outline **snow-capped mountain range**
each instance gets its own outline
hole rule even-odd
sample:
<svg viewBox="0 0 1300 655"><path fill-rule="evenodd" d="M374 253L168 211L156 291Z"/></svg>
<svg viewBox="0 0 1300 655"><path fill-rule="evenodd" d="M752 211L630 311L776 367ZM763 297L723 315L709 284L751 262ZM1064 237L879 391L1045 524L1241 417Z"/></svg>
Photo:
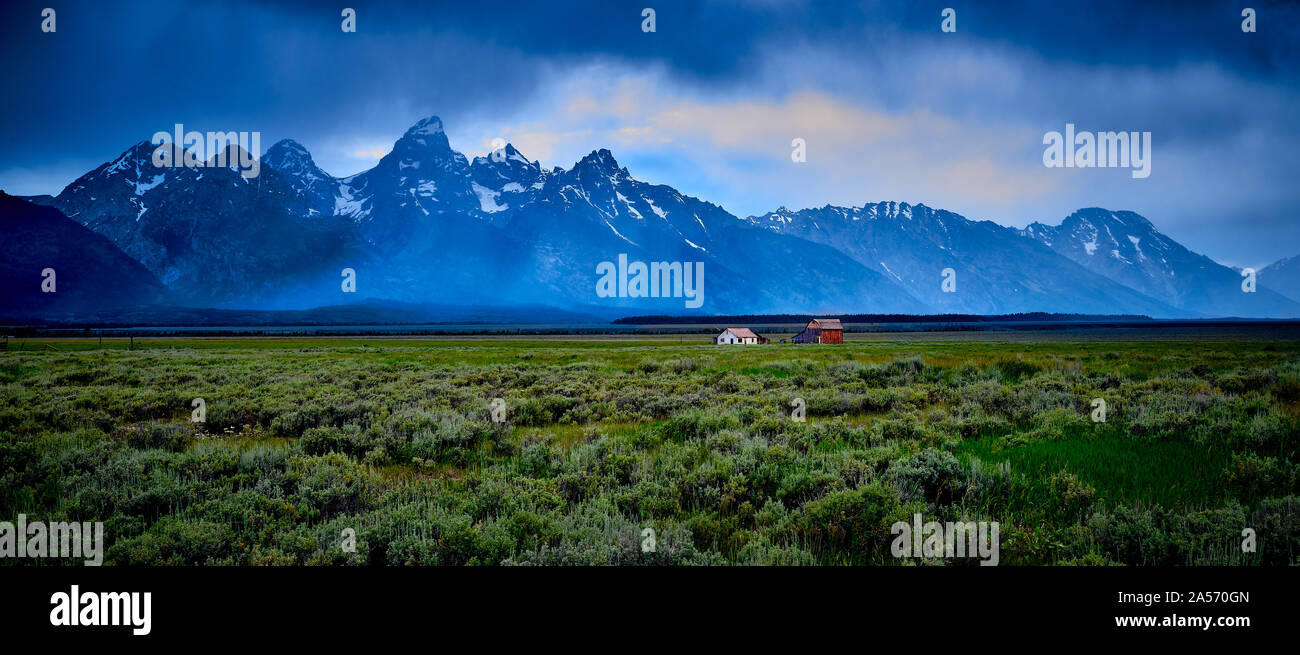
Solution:
<svg viewBox="0 0 1300 655"><path fill-rule="evenodd" d="M774 232L793 235L842 250L863 265L878 270L938 312L990 314L1030 311L1106 314L1122 306L1123 312L1167 317L1178 313L1174 308L1068 260L1007 228L988 221L971 221L953 213L905 203L883 202L857 208L827 207L797 211L783 209L750 220L757 225ZM943 290L944 268L952 271L951 291Z"/></svg>
<svg viewBox="0 0 1300 655"><path fill-rule="evenodd" d="M276 142L262 156L260 176L248 179L229 167L156 168L146 141L70 183L57 197L33 197L104 237L158 278L180 304L227 307L303 308L368 298L487 306L520 304L684 314L681 298L597 297L597 266L625 254L630 262L705 262L704 313L1006 313L1036 311L1149 315L1155 317L1239 316L1300 317L1300 304L1269 289L1266 275L1254 295L1241 292L1239 273L1187 250L1134 213L1081 209L1057 227L1036 223L1020 231L921 205L885 202L855 208L783 209L743 219L712 203L636 179L606 150L596 150L568 169L545 169L509 144L492 156L468 158L450 147L441 119L429 117L410 127L373 169L339 179L318 168L306 147L289 139ZM343 294L339 273L346 267L356 271L356 294Z"/></svg>
<svg viewBox="0 0 1300 655"><path fill-rule="evenodd" d="M1041 243L1084 267L1189 313L1211 316L1294 316L1293 300L1280 294L1282 286L1270 288L1262 279L1253 293L1243 293L1241 272L1215 262L1205 255L1195 253L1158 231L1150 221L1133 212L1090 208L1076 211L1056 227L1035 222L1024 229L1022 234Z"/></svg>

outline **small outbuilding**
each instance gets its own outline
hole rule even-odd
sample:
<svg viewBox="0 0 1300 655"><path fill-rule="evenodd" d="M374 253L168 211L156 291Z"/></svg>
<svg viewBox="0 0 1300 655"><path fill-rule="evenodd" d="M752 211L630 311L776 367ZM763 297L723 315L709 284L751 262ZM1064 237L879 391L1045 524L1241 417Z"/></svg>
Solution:
<svg viewBox="0 0 1300 655"><path fill-rule="evenodd" d="M803 331L791 339L791 343L843 344L843 328L840 319L812 319L807 325Z"/></svg>
<svg viewBox="0 0 1300 655"><path fill-rule="evenodd" d="M748 328L740 327L730 327L723 330L722 333L715 337L714 341L716 345L733 344L737 344L750 345L767 343L768 340L756 334Z"/></svg>

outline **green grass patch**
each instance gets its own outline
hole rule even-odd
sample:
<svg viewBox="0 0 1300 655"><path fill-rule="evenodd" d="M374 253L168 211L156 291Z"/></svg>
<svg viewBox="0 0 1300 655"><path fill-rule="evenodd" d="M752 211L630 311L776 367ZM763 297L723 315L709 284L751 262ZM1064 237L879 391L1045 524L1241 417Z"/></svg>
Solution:
<svg viewBox="0 0 1300 655"><path fill-rule="evenodd" d="M1098 500L1109 506L1136 502L1189 509L1218 505L1224 502L1223 475L1232 453L1226 448L1200 445L1172 440L1151 440L1122 435L1109 434L1102 436L1040 441L1008 448L999 448L999 438L983 438L964 441L956 452L968 459L973 456L987 463L1009 462L1013 472L1025 475L1032 481L1030 488L1046 489L1046 480L1060 471L1071 472L1096 489Z"/></svg>

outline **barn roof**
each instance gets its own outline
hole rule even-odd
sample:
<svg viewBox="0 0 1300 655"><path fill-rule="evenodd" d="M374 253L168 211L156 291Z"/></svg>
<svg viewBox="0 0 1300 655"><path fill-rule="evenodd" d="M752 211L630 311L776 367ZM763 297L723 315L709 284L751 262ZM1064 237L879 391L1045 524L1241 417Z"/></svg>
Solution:
<svg viewBox="0 0 1300 655"><path fill-rule="evenodd" d="M840 319L828 318L824 319L814 319L819 325L821 329L825 329L842 330L843 328Z"/></svg>
<svg viewBox="0 0 1300 655"><path fill-rule="evenodd" d="M757 335L748 328L742 327L730 327L725 329L732 332L736 337L743 338L757 338Z"/></svg>

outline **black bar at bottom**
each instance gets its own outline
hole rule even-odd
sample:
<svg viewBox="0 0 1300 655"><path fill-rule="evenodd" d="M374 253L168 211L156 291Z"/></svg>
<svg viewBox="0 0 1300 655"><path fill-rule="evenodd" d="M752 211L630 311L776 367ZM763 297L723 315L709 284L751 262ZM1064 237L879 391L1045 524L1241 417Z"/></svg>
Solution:
<svg viewBox="0 0 1300 655"><path fill-rule="evenodd" d="M51 645L71 641L155 648L199 644L241 646L281 643L337 645L376 637L432 640L449 648L448 638L485 643L577 643L589 638L619 651L621 643L596 638L614 629L627 639L666 644L694 643L775 645L775 639L812 644L831 636L948 648L994 638L988 645L1022 636L1053 635L1064 643L1178 642L1243 644L1285 636L1295 626L1297 569L1247 569L1015 568L1011 567L810 569L708 568L657 569L551 568L424 568L340 569L11 567L0 567L0 626L6 635L29 635ZM131 626L52 626L53 594L68 593L75 584L84 601L87 592L151 592L149 635L134 635ZM1190 617L1237 623L1244 618L1250 625L1186 626ZM1117 617L1126 622L1156 616L1155 627L1117 626Z"/></svg>

